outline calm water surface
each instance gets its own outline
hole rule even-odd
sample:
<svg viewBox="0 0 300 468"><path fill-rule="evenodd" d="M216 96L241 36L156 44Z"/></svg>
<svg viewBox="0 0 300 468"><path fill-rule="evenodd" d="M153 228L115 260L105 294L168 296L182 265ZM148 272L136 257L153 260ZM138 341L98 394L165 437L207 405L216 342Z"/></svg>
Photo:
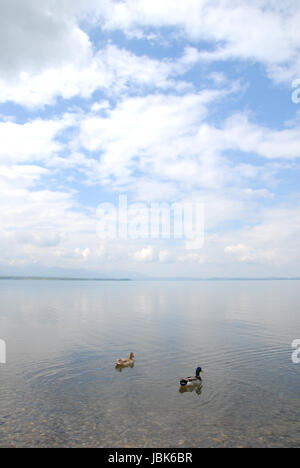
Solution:
<svg viewBox="0 0 300 468"><path fill-rule="evenodd" d="M300 365L292 364L292 341L300 338L300 282L124 282L0 281L0 337L7 342L7 365L0 365L0 447L226 447L295 447L300 445ZM193 374L198 364L204 369L202 392L179 393L179 379ZM114 369L115 359L128 356L132 350L136 356L136 367L119 372Z"/></svg>

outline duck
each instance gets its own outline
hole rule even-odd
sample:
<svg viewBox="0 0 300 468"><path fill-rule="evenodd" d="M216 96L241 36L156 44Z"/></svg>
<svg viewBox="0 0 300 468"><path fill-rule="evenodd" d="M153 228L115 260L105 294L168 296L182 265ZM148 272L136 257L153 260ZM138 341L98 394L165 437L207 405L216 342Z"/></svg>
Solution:
<svg viewBox="0 0 300 468"><path fill-rule="evenodd" d="M179 391L180 394L189 393L193 393L194 391L197 395L201 396L203 388L203 386L202 381L192 386L180 386Z"/></svg>
<svg viewBox="0 0 300 468"><path fill-rule="evenodd" d="M180 383L181 387L190 387L198 385L202 382L202 379L200 375L202 371L203 372L201 367L198 367L196 370L196 375L192 377L188 377L180 380Z"/></svg>
<svg viewBox="0 0 300 468"><path fill-rule="evenodd" d="M129 358L124 358L117 360L116 365L116 367L126 367L133 366L134 364L134 353L130 353L130 354Z"/></svg>

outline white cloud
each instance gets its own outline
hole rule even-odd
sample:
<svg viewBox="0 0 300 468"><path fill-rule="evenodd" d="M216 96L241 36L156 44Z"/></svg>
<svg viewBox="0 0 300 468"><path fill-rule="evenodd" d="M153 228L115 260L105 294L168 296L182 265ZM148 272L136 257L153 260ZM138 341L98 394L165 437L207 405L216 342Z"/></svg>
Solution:
<svg viewBox="0 0 300 468"><path fill-rule="evenodd" d="M174 262L174 257L173 257L171 252L168 250L161 250L158 256L160 264L161 263L167 263L172 261L173 260Z"/></svg>
<svg viewBox="0 0 300 468"><path fill-rule="evenodd" d="M212 51L206 51L201 54L203 60L226 60L231 59L252 60L265 65L271 78L276 82L285 81L290 81L293 77L298 78L300 73L299 48L299 31L300 11L299 2L292 0L284 3L284 6L279 6L272 0L255 0L250 3L243 0L230 1L226 0L187 0L183 2L179 0L154 0L150 2L146 0L128 0L124 1L110 1L103 4L98 3L99 19L108 30L120 29L131 35L148 27L156 29L172 26L192 41L210 41L216 48Z"/></svg>
<svg viewBox="0 0 300 468"><path fill-rule="evenodd" d="M87 248L82 251L82 255L84 259L88 259L90 257L91 253L91 252L90 248Z"/></svg>
<svg viewBox="0 0 300 468"><path fill-rule="evenodd" d="M295 168L300 154L300 125L296 119L280 129L258 124L253 115L232 111L243 88L229 82L229 75L210 67L212 61L246 60L247 64L262 63L274 82L289 81L300 71L299 50L299 1L288 0L281 5L273 0L254 0L250 3L242 0L163 0L90 1L76 0L12 0L1 4L0 31L0 103L11 102L25 106L38 115L39 107L58 104L55 113L66 112L69 98L78 97L87 100L60 118L50 117L50 108L43 109L43 118L31 119L25 109L12 117L14 106L8 106L8 114L0 119L0 211L1 261L17 264L41 262L48 265L98 269L105 264L138 265L139 271L174 273L174 262L179 272L208 276L214 269L225 272L224 265L240 273L250 265L296 271L299 260L299 209L290 207L292 201L289 197L281 209L266 210L264 206L278 203L276 185L279 171ZM146 247L134 241L99 244L93 189L84 191L83 184L98 184L100 197L106 192L127 191L136 201L149 202L154 200L191 201L201 199L206 207L204 251L186 252L183 242L160 241ZM87 32L90 25L110 31L120 29L128 35L162 45L159 59L118 47L109 42L91 43ZM192 78L187 73L198 63L207 75ZM176 38L178 46L177 59L168 48ZM208 78L217 89L204 89ZM234 106L226 106L228 97L235 99ZM72 185L81 193L65 188ZM81 194L87 205L80 205ZM225 106L219 114L220 103ZM238 222L234 231L232 221ZM228 111L234 114L227 119Z"/></svg>
<svg viewBox="0 0 300 468"><path fill-rule="evenodd" d="M225 248L225 252L231 254L236 255L240 262L253 262L270 261L274 260L274 252L270 251L256 249L250 246L245 245L241 244L236 244L238 245L229 246Z"/></svg>
<svg viewBox="0 0 300 468"><path fill-rule="evenodd" d="M21 163L32 161L41 161L46 159L62 149L62 144L55 139L63 130L71 124L70 118L67 116L59 120L43 120L39 119L22 124L18 124L13 122L0 122L0 139L1 143L0 150L0 161L6 164L18 162Z"/></svg>
<svg viewBox="0 0 300 468"><path fill-rule="evenodd" d="M49 171L43 167L31 165L0 165L0 185L2 188L2 194L5 189L5 185L7 188L10 184L14 184L15 187L21 188L25 188L33 186L41 177L49 175Z"/></svg>
<svg viewBox="0 0 300 468"><path fill-rule="evenodd" d="M25 245L29 245L44 248L56 247L62 242L62 237L60 233L54 232L47 232L46 230L43 232L19 231L15 233L15 238L18 243Z"/></svg>
<svg viewBox="0 0 300 468"><path fill-rule="evenodd" d="M298 125L293 128L289 128L281 130L274 130L251 123L246 115L238 114L227 120L222 130L224 133L224 145L234 149L238 149L244 152L256 153L269 159L283 158L284 159L294 159L300 157L300 128Z"/></svg>
<svg viewBox="0 0 300 468"><path fill-rule="evenodd" d="M106 73L103 77L94 67L92 45L88 36L78 25L77 8L80 2L72 2L52 0L45 0L41 2L37 0L12 0L1 2L0 29L0 102L12 102L30 107L53 103L57 95L67 98L79 95L88 95L94 87L93 80L106 85L108 78Z"/></svg>
<svg viewBox="0 0 300 468"><path fill-rule="evenodd" d="M135 252L133 255L133 259L137 262L153 262L155 258L156 255L155 250L151 245L140 250Z"/></svg>
<svg viewBox="0 0 300 468"><path fill-rule="evenodd" d="M247 188L249 189L245 189L244 192L247 196L252 197L257 197L269 199L274 199L275 195L275 194L266 189L260 189L254 190L256 189Z"/></svg>
<svg viewBox="0 0 300 468"><path fill-rule="evenodd" d="M222 89L180 96L158 94L135 98L125 98L118 103L116 107L99 116L88 115L80 122L80 140L83 150L92 152L94 157L92 167L84 169L90 182L132 192L143 201L166 198L175 200L188 194L193 198L192 192L200 189L200 196L207 202L211 197L210 191L214 191L214 199L219 200L223 197L223 212L226 204L234 214L239 201L251 198L272 199L274 195L270 188L275 184L277 175L283 168L283 160L293 161L300 157L300 129L298 123L281 130L276 130L253 123L246 114L238 113L223 121L219 127L206 123L211 107L218 104L219 99L224 98L231 90ZM243 163L241 156L236 164L232 163L228 151L238 155L247 154L248 163ZM230 187L231 192L235 188L235 192L230 202L224 190ZM261 157L261 163L257 164L257 156ZM255 182L256 188L250 187Z"/></svg>
<svg viewBox="0 0 300 468"><path fill-rule="evenodd" d="M56 98L70 99L77 96L84 98L90 98L95 91L101 89L106 91L109 96L125 92L131 88L150 88L165 89L172 88L179 91L184 91L192 86L177 79L180 75L184 75L194 64L197 59L197 54L192 48L187 48L183 56L177 60L156 60L143 55L138 56L125 49L120 49L113 45L109 45L97 52L83 63L77 63L70 55L64 64L46 64L38 71L29 68L28 71L22 71L15 80L6 79L4 75L0 81L0 102L13 102L31 108L55 103ZM102 106L95 104L92 111L105 109L108 105Z"/></svg>
<svg viewBox="0 0 300 468"><path fill-rule="evenodd" d="M262 211L260 215L261 219L255 226L242 229L235 234L231 233L231 241L236 240L228 245L230 235L228 233L223 240L226 244L224 249L226 254L233 255L239 262L262 263L268 263L276 267L283 268L287 272L290 266L290 275L296 274L297 267L300 257L300 213L299 206L293 207L288 207L274 208Z"/></svg>
<svg viewBox="0 0 300 468"><path fill-rule="evenodd" d="M91 56L91 44L89 38L78 26L74 13L74 4L71 16L70 9L64 8L64 1L50 0L41 1L37 0L11 0L7 1L3 0L1 4L0 27L0 68L2 77L6 77L11 81L18 80L18 76L30 72L37 73L43 71L45 67L57 67L70 63L83 63Z"/></svg>
<svg viewBox="0 0 300 468"><path fill-rule="evenodd" d="M43 5L37 0L13 0L1 3L0 34L0 102L13 102L31 108L55 103L56 98L69 99L78 96L89 99L97 89L105 90L108 94L124 92L133 87L160 89L187 90L191 85L178 79L200 61L224 60L237 59L255 61L265 65L270 77L276 82L290 81L300 76L299 43L299 27L300 10L298 2L288 2L285 9L279 8L271 1L256 0L250 4L244 0L235 0L234 4L225 0L187 0L183 2L176 0L154 1L142 0L111 1L95 0L88 2L77 0L44 0ZM198 42L208 41L209 45L206 51L202 45L200 50L187 44L184 54L178 59L155 59L142 55L138 55L110 44L95 51L86 32L81 29L82 20L93 23L108 30L120 29L131 35L137 32L144 37L143 28L152 28L175 27L177 35L182 34L197 46ZM213 73L210 78L218 85L226 83L226 77L220 73Z"/></svg>
<svg viewBox="0 0 300 468"><path fill-rule="evenodd" d="M105 117L90 116L82 120L80 136L81 143L84 149L98 154L100 161L98 173L93 172L91 176L102 183L127 184L127 186L133 182L133 174L136 170L156 177L156 181L163 178L192 185L197 179L199 184L218 184L218 178L213 179L218 174L222 179L221 168L217 167L219 160L205 153L197 140L197 134L202 122L207 115L209 106L214 103L229 91L207 91L197 94L187 94L183 96L165 95L159 94L138 98L128 98L121 101L115 109L109 111Z"/></svg>
<svg viewBox="0 0 300 468"><path fill-rule="evenodd" d="M201 265L205 263L205 259L203 255L195 252L185 252L182 254L177 256L177 261L183 263L190 263L199 264Z"/></svg>
<svg viewBox="0 0 300 468"><path fill-rule="evenodd" d="M270 76L275 82L286 81L291 82L293 78L299 78L300 72L299 47L299 28L300 8L297 2L290 1L283 9L276 6L273 1L256 0L250 4L244 0L235 0L234 4L225 0L188 0L184 2L176 0L154 1L142 0L110 1L96 0L85 2L78 0L43 0L43 5L37 0L1 2L0 35L0 102L13 102L31 108L54 103L57 97L68 99L78 96L89 99L96 89L102 89L109 93L125 91L133 86L166 89L186 90L190 85L177 79L200 61L224 60L237 59L255 61L265 65ZM157 60L146 56L139 56L110 44L95 52L87 34L80 27L82 20L94 23L109 30L120 29L130 34L148 28L173 27L197 45L198 41L210 41L208 49L199 49L187 45L183 56L178 59ZM218 86L226 80L224 76L215 73L211 76Z"/></svg>

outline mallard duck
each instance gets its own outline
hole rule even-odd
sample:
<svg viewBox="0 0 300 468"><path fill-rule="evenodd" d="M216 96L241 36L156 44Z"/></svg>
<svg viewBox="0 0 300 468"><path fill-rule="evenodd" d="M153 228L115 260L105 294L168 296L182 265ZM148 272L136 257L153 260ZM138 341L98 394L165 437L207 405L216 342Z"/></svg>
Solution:
<svg viewBox="0 0 300 468"><path fill-rule="evenodd" d="M196 375L193 377L189 377L180 380L180 385L183 387L199 385L202 381L200 374L202 372L203 372L201 368L199 366L196 371Z"/></svg>
<svg viewBox="0 0 300 468"><path fill-rule="evenodd" d="M181 394L187 393L191 393L195 392L199 397L202 393L203 386L201 380L200 382L193 385L181 386L180 385L179 392Z"/></svg>
<svg viewBox="0 0 300 468"><path fill-rule="evenodd" d="M132 352L129 357L130 358L125 358L119 359L116 363L116 367L126 367L133 366L134 364L134 355Z"/></svg>

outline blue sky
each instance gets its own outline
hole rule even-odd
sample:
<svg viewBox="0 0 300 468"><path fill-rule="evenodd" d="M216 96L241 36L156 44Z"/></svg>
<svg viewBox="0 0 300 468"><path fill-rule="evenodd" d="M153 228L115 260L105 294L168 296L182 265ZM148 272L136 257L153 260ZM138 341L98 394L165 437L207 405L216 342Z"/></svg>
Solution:
<svg viewBox="0 0 300 468"><path fill-rule="evenodd" d="M184 0L124 0L60 1L12 0L0 4L0 184L1 188L0 273L60 272L62 268L74 272L110 276L135 273L159 277L258 276L300 276L300 193L299 189L300 127L300 10L298 1L253 0L250 4L244 0ZM142 203L149 208L152 203L202 203L204 207L204 244L187 248L186 239L104 239L99 236L99 205L110 202L116 207L121 194L127 195L129 204Z"/></svg>

